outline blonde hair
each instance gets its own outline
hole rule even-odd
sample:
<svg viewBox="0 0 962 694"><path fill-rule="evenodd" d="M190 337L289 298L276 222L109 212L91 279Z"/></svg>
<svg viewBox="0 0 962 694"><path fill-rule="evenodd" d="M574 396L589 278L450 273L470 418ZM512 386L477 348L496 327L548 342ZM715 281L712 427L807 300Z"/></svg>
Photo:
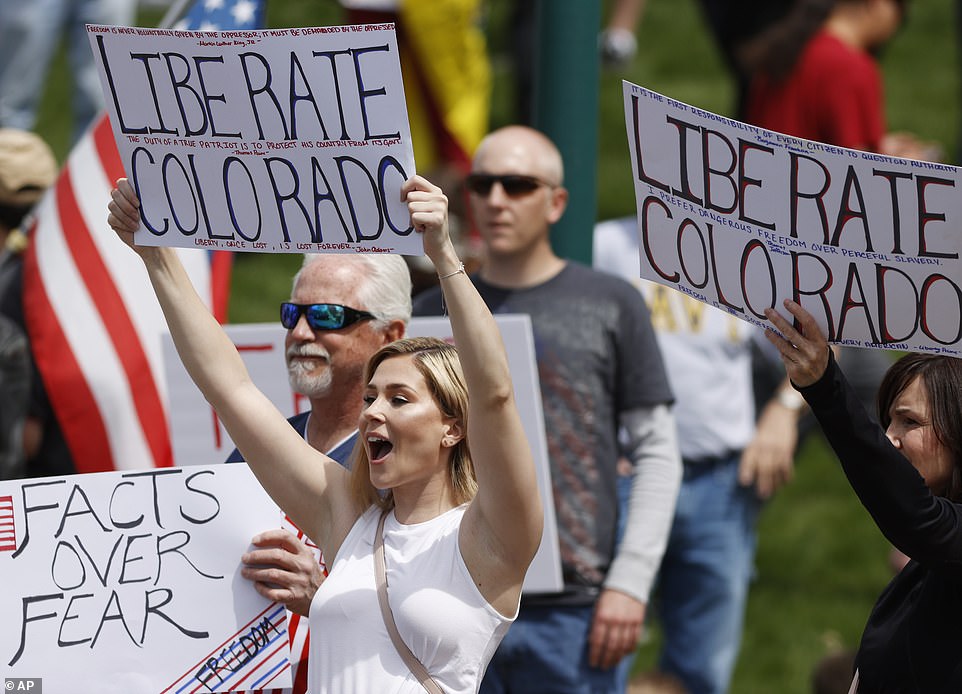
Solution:
<svg viewBox="0 0 962 694"><path fill-rule="evenodd" d="M450 477L454 493L454 502L460 504L469 501L477 493L477 481L470 455L466 427L468 408L468 393L457 352L454 346L434 337L414 337L396 341L381 348L368 360L364 375L365 383L369 382L380 364L393 357L411 356L414 364L423 377L442 415L456 419L462 424L464 436L452 449L450 464ZM386 509L394 505L393 493L381 494L370 481L370 465L367 448L364 441L359 436L351 456L351 495L358 508L363 509L373 504Z"/></svg>

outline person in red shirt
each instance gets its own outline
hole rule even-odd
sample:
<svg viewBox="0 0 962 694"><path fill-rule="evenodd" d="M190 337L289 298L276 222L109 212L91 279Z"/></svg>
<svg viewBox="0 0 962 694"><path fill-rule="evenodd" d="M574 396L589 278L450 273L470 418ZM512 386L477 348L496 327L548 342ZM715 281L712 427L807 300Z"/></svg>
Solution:
<svg viewBox="0 0 962 694"><path fill-rule="evenodd" d="M940 148L907 133L887 133L885 117L883 81L876 55L895 35L905 19L908 0L796 0L788 12L743 46L740 54L752 75L746 101L746 122L792 136L838 146L912 159L940 160ZM872 406L879 381L890 363L883 353L872 350L840 349L837 353L864 404ZM808 420L802 430L811 426Z"/></svg>
<svg viewBox="0 0 962 694"><path fill-rule="evenodd" d="M882 77L875 55L897 32L905 17L907 0L835 0L824 21L812 24L813 14L801 11L791 12L756 39L748 49L749 60L758 67L750 84L745 117L749 123L789 135L844 147L916 159L940 158L937 149L906 133L886 134ZM807 0L801 0L797 5L804 6Z"/></svg>
<svg viewBox="0 0 962 694"><path fill-rule="evenodd" d="M755 70L747 96L745 118L749 123L785 134L834 145L910 159L937 161L944 156L938 146L905 132L886 132L883 82L876 55L893 38L905 19L908 0L797 0L791 11L745 46L741 56ZM876 351L843 349L836 352L863 403L871 409L878 384L890 363ZM909 558L893 547L888 560L894 572L900 572Z"/></svg>

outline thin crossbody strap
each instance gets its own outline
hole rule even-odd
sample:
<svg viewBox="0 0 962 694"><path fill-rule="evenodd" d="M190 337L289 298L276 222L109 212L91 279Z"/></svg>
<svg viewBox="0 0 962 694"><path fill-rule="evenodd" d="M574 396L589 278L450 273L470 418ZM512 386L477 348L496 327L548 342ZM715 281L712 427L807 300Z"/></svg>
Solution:
<svg viewBox="0 0 962 694"><path fill-rule="evenodd" d="M379 520L374 547L375 577L379 603L383 619L395 648L410 670L429 694L444 694L443 690L431 676L425 667L410 650L399 633L388 602L386 568L384 551L383 528L389 509L385 509L382 513Z"/></svg>
<svg viewBox="0 0 962 694"><path fill-rule="evenodd" d="M851 684L848 694L857 694L859 682L859 673L856 669L854 676L854 678Z"/></svg>

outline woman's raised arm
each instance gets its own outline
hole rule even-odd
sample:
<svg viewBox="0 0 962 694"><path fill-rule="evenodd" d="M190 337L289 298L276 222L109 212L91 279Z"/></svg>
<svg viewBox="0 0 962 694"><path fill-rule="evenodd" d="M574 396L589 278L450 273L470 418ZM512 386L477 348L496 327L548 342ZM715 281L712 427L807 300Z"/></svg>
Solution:
<svg viewBox="0 0 962 694"><path fill-rule="evenodd" d="M339 507L350 504L347 491L348 475L340 466L312 448L293 430L279 411L253 384L235 347L198 296L176 253L172 248L139 246L134 243L134 232L140 227L139 202L130 183L121 178L112 192L108 222L122 240L142 258L164 314L179 356L190 376L212 406L264 488L297 525L321 546L329 533L338 531L335 521L340 519L349 528L358 512Z"/></svg>
<svg viewBox="0 0 962 694"><path fill-rule="evenodd" d="M447 200L441 190L421 177L414 176L402 188L416 231L422 234L425 252L434 264L439 277L470 399L467 427L471 454L480 489L465 517L462 527L462 553L476 580L501 587L492 593L506 594L520 588L526 570L540 543L543 521L543 513L532 456L517 408L505 349L495 320L465 272L448 234L447 217ZM495 605L492 594L486 592L486 597Z"/></svg>

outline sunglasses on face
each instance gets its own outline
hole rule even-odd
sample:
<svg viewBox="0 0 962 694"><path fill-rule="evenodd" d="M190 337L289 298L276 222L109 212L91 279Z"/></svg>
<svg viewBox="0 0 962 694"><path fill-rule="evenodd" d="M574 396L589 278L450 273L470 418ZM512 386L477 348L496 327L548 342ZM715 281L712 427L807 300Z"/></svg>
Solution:
<svg viewBox="0 0 962 694"><path fill-rule="evenodd" d="M483 197L487 197L490 193L495 182L500 183L506 195L513 198L528 195L543 186L551 186L548 183L532 176L513 174L498 175L494 174L472 173L465 178L465 185L469 191Z"/></svg>
<svg viewBox="0 0 962 694"><path fill-rule="evenodd" d="M296 326L302 314L304 315L310 328L317 331L337 330L351 325L361 320L376 319L373 314L338 304L321 303L313 304L298 304L284 301L280 306L280 320L284 328L290 330Z"/></svg>

